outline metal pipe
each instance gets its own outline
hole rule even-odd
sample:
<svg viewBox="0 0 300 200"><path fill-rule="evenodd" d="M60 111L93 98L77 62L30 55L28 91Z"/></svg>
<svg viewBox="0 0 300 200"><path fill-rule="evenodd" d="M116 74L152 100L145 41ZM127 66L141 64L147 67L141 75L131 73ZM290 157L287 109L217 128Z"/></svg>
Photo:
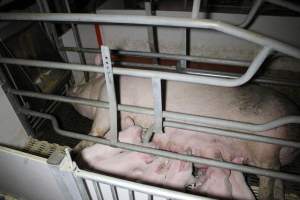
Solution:
<svg viewBox="0 0 300 200"><path fill-rule="evenodd" d="M294 47L284 43L267 37L254 32L237 27L223 22L206 19L202 19L194 20L186 18L155 16L124 15L93 14L76 14L54 13L41 14L39 13L0 13L0 21L10 21L14 20L21 21L38 21L59 22L78 23L76 22L85 23L106 23L121 24L144 25L175 27L197 28L206 29L211 29L225 33L236 37L242 39L259 44L263 46L267 46L275 50L300 59L300 50Z"/></svg>
<svg viewBox="0 0 300 200"><path fill-rule="evenodd" d="M201 127L193 125L183 123L167 121L164 121L163 124L166 127L171 127L175 128L188 130L200 132L208 133L221 136L230 137L250 141L260 142L272 144L276 144L289 147L300 148L300 142L289 141L287 140L270 137L257 135L253 134L242 133L217 129L213 128Z"/></svg>
<svg viewBox="0 0 300 200"><path fill-rule="evenodd" d="M243 122L233 121L215 118L188 114L179 113L177 112L163 111L163 117L169 120L177 120L182 122L195 123L200 126L219 128L230 130L236 130L252 132L260 132L269 130L283 126L289 124L300 124L300 116L289 116L278 118L272 121L262 124L255 124ZM107 102L96 100L91 100L82 98L74 97L66 97L57 95L45 94L35 92L31 92L7 88L6 91L12 94L19 95L36 98L59 101L67 103L71 103L80 104L88 106L92 106L102 108L110 108ZM140 107L136 106L124 105L118 104L118 110L120 111L138 113L148 115L154 115L153 109Z"/></svg>
<svg viewBox="0 0 300 200"><path fill-rule="evenodd" d="M300 182L300 176L295 174L289 174L271 170L255 167L245 166L228 162L220 161L199 157L174 153L162 150L155 149L148 147L141 146L125 143L121 143L119 142L115 143L105 139L93 136L81 134L75 132L67 131L60 129L57 121L55 117L51 115L45 114L30 110L21 108L17 111L26 115L32 115L40 117L45 118L51 121L54 130L59 134L64 136L73 138L81 140L86 140L113 147L120 148L132 151L140 152L158 156L165 157L173 159L181 160L198 164L202 164L217 167L244 172L244 173L248 173L282 179L296 182Z"/></svg>
<svg viewBox="0 0 300 200"><path fill-rule="evenodd" d="M264 0L267 1L276 5L278 5L289 9L293 11L300 12L300 6L297 5L297 4L289 2L286 0Z"/></svg>
<svg viewBox="0 0 300 200"><path fill-rule="evenodd" d="M71 27L75 42L76 46L77 47L82 48L82 45L79 32L77 25L73 23L71 23ZM79 52L80 63L82 64L86 64L86 60L83 52ZM64 0L64 1L66 8L67 12L70 13L71 13L70 5L69 4L68 0ZM86 82L90 81L89 80L89 76L88 72L84 72L84 77Z"/></svg>
<svg viewBox="0 0 300 200"><path fill-rule="evenodd" d="M198 19L199 12L200 10L201 0L193 0L192 13L192 19Z"/></svg>
<svg viewBox="0 0 300 200"><path fill-rule="evenodd" d="M185 59L190 61L217 64L236 66L249 66L251 63L247 61L229 60L218 59L212 58L206 58L194 56L190 56L178 55L159 53L139 52L131 51L115 50L111 50L111 53L115 53L119 55L128 55L144 57L154 57L170 59L174 60L178 60ZM220 72L208 70L194 69L187 69L180 72L182 73L206 76L224 78L238 78L240 74L232 73ZM300 82L287 80L271 79L267 77L258 77L253 80L254 82L261 83L281 85L287 86L300 87ZM137 67L146 68L150 68L159 70L164 69L171 70L175 71L176 67L174 66L160 65L156 65L141 63L130 62L126 62L120 61L122 62L111 62L114 64L119 64L123 66ZM89 53L101 53L99 49L95 48L81 48L65 47L61 50L70 51L83 51Z"/></svg>
<svg viewBox="0 0 300 200"><path fill-rule="evenodd" d="M256 16L256 14L257 14L260 7L264 2L264 0L256 0L245 20L239 25L240 27L245 28L249 26L253 21Z"/></svg>
<svg viewBox="0 0 300 200"><path fill-rule="evenodd" d="M230 87L240 86L248 81L254 76L256 71L258 70L262 63L271 51L270 48L265 47L256 57L250 66L245 74L238 78L234 79L226 79L196 75L183 74L166 72L161 72L148 70L136 69L132 69L113 67L113 74L134 76L148 78L157 78L169 80L178 81L188 82L202 84ZM103 73L104 69L101 67L96 67L93 65L84 65L64 63L44 61L31 60L27 59L5 58L0 58L0 63L28 66L46 68L63 69L67 70L84 71Z"/></svg>
<svg viewBox="0 0 300 200"><path fill-rule="evenodd" d="M126 55L136 56L143 57L148 57L153 58L153 57L165 59L178 60L185 60L193 62L200 62L214 64L220 64L234 66L248 66L252 63L249 61L245 61L228 59L214 58L203 57L195 56L190 56L175 54L162 53L144 52L133 51L121 50L111 50L111 54ZM97 48L87 48L67 47L62 47L61 50L66 51L72 51L79 52L81 51L89 53L101 53L101 50Z"/></svg>

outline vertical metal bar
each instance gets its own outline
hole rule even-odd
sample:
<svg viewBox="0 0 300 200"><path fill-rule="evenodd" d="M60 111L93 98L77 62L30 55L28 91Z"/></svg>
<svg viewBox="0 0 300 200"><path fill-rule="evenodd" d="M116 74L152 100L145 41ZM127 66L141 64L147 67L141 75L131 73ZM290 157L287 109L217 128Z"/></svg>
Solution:
<svg viewBox="0 0 300 200"><path fill-rule="evenodd" d="M83 200L89 200L92 198L90 198L88 193L87 190L86 186L84 182L83 178L78 177L74 176L74 178L76 182L76 184L79 190L81 196Z"/></svg>
<svg viewBox="0 0 300 200"><path fill-rule="evenodd" d="M56 30L54 24L48 24L45 22L43 22L43 26L45 27L46 32L49 37L51 41L58 50L60 49L60 43L58 42L58 38ZM37 3L41 12L46 13L50 13L50 9L47 0L37 0Z"/></svg>
<svg viewBox="0 0 300 200"><path fill-rule="evenodd" d="M192 19L197 19L199 15L200 8L201 2L201 0L195 0L193 1L192 14Z"/></svg>
<svg viewBox="0 0 300 200"><path fill-rule="evenodd" d="M114 200L119 200L117 190L115 186L111 185L110 186L113 199Z"/></svg>
<svg viewBox="0 0 300 200"><path fill-rule="evenodd" d="M101 190L99 183L95 181L91 181L93 182L94 189L96 193L98 200L104 200Z"/></svg>
<svg viewBox="0 0 300 200"><path fill-rule="evenodd" d="M153 78L152 81L153 94L154 102L154 127L155 133L162 133L162 98L161 83L161 79L159 78Z"/></svg>
<svg viewBox="0 0 300 200"><path fill-rule="evenodd" d="M52 42L53 40L53 39L50 29L49 24L48 24L45 22L40 22L43 26L46 32L46 33L50 39ZM44 1L45 0L37 0L37 4L41 13L44 13L45 12Z"/></svg>
<svg viewBox="0 0 300 200"><path fill-rule="evenodd" d="M147 200L153 200L153 195L149 194L146 196L148 197Z"/></svg>
<svg viewBox="0 0 300 200"><path fill-rule="evenodd" d="M150 26L147 27L148 43L150 48L150 52L157 53L158 51L157 36L156 31L156 27ZM147 2L146 0L145 4L145 8L146 16L152 16L152 2ZM153 58L153 60L154 64L158 64L158 58Z"/></svg>
<svg viewBox="0 0 300 200"><path fill-rule="evenodd" d="M72 23L71 22L71 27L73 34L76 46L77 47L82 48L82 45L79 32L78 27L76 24ZM82 64L86 64L86 61L85 56L83 52L79 52L78 54L80 59L80 63ZM68 13L72 13L71 12L70 6L68 0L65 0L65 2L66 8ZM86 82L90 81L89 80L89 74L88 72L84 72L84 77Z"/></svg>
<svg viewBox="0 0 300 200"><path fill-rule="evenodd" d="M154 131L154 124L152 124L147 130L145 134L144 135L143 139L143 143L149 143Z"/></svg>
<svg viewBox="0 0 300 200"><path fill-rule="evenodd" d="M52 43L58 51L59 52L61 56L64 60L66 62L68 61L66 52L60 50L63 45L62 44L62 40L58 38L58 36L56 30L55 25L50 23L50 24L46 22L41 22L45 30L48 37ZM37 0L37 2L39 9L41 13L50 13L50 9L47 0Z"/></svg>
<svg viewBox="0 0 300 200"><path fill-rule="evenodd" d="M134 190L133 192L133 190L129 190L128 188L129 196L129 200L135 200Z"/></svg>
<svg viewBox="0 0 300 200"><path fill-rule="evenodd" d="M192 19L196 19L198 18L201 2L201 0L193 0L192 15ZM186 28L185 49L185 55L190 55L190 46L191 42L190 40L191 36L191 32L189 28ZM184 71L184 69L186 69L188 65L188 61L184 60L180 60L180 62L178 64L180 67L177 68L178 71Z"/></svg>
<svg viewBox="0 0 300 200"><path fill-rule="evenodd" d="M111 61L110 52L109 48L106 46L101 46L102 59L103 63L103 68L104 68L106 84L108 97L109 102L110 122L111 126L110 130L113 136L112 138L112 142L116 143L118 140L118 133L117 114L117 104L115 91L114 80Z"/></svg>

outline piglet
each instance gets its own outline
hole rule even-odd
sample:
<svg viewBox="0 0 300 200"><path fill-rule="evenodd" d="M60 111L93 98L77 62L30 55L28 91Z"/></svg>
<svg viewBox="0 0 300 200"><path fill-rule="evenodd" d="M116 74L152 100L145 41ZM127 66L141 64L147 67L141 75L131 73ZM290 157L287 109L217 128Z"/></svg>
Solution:
<svg viewBox="0 0 300 200"><path fill-rule="evenodd" d="M82 150L80 154L78 159L79 161L79 165L83 166L88 165L86 166L94 168L95 164L94 165L95 161L107 159L112 157L124 151L123 149L110 147L110 146L99 144L95 144L93 145L88 147ZM135 144L141 144L142 128L138 126L135 126L133 121L130 117L126 117L125 121L126 129L118 133L120 143L121 142ZM109 131L105 136L106 139L112 139L112 135Z"/></svg>
<svg viewBox="0 0 300 200"><path fill-rule="evenodd" d="M228 199L245 200L256 200L252 192L248 186L242 173L238 171L236 171L225 169L213 167L200 168L198 172L200 176L196 182L196 191L202 194L208 195L208 196ZM242 164L243 158L234 158L231 162Z"/></svg>
<svg viewBox="0 0 300 200"><path fill-rule="evenodd" d="M154 158L153 156L147 154L136 152L122 152L110 158L109 158L102 160L96 160L92 163L92 167L97 170L108 173L116 175L133 179L140 179L140 178L145 173L143 173L148 164L152 162Z"/></svg>

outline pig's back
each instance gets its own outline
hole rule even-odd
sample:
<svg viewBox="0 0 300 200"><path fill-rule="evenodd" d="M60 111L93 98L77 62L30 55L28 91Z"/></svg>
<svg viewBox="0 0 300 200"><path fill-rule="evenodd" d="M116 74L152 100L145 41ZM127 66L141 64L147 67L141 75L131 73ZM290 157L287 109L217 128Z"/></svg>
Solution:
<svg viewBox="0 0 300 200"><path fill-rule="evenodd" d="M166 84L166 95L165 99L166 105L165 110L169 111L214 117L246 122L257 123L263 123L288 114L291 113L296 112L297 108L290 102L270 89L265 88L260 86L252 85L235 88L220 87L186 83L182 82L168 81ZM153 108L152 84L150 79L123 76L120 78L121 98L121 103L130 105L143 106L150 108Z"/></svg>

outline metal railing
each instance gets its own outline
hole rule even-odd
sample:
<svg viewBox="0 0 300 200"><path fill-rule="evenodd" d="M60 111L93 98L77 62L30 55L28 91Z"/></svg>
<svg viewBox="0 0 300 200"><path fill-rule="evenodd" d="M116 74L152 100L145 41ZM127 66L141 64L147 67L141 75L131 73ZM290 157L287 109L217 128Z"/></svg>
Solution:
<svg viewBox="0 0 300 200"><path fill-rule="evenodd" d="M110 103L73 97L67 97L23 91L8 88L6 91L11 94L72 103L79 103L84 105L108 108L110 109L111 125L114 136L114 140L110 141L104 139L63 130L60 129L56 120L53 116L22 108L17 111L23 114L35 116L47 119L51 121L55 131L59 134L69 137L81 140L86 140L115 147L176 159L230 169L260 175L300 182L300 176L254 167L246 166L220 161L199 157L179 154L137 145L122 143L117 140L117 111L125 111L153 115L155 116L155 129L157 133L163 127L172 127L198 131L202 131L206 133L236 138L250 141L263 142L271 144L277 144L290 147L300 148L300 143L281 139L243 133L238 132L256 132L268 130L284 125L294 123L300 124L300 116L286 116L264 124L253 124L214 118L164 111L161 108L161 80L169 80L211 85L230 87L242 85L250 80L261 66L264 61L272 51L277 51L296 58L300 59L300 50L286 44L240 28L227 24L210 20L198 20L179 18L148 16L94 15L96 14L67 14L59 13L51 14L21 13L0 13L0 21L12 20L31 21L61 22L76 23L102 23L125 24L180 27L208 29L216 30L243 39L250 41L263 46L263 48L251 63L246 73L240 77L233 79L218 78L201 75L182 74L149 70L112 67L109 49L105 47L102 48L102 59L104 62L104 67L89 65L74 64L11 58L0 58L0 63L16 66L21 65L26 66L92 72L105 73L106 83ZM112 79L114 75L127 75L147 78L151 78L154 86L153 89L156 97L154 110L147 108L117 104L115 97L115 90ZM189 124L182 123L182 121L189 122ZM167 121L162 121L163 117Z"/></svg>
<svg viewBox="0 0 300 200"><path fill-rule="evenodd" d="M254 21L257 16L257 14L261 6L264 2L268 2L274 4L288 9L293 11L298 12L300 13L300 6L297 5L286 0L256 0L252 6L249 12L249 13L246 18L239 26L243 28L246 28L250 26L253 21Z"/></svg>

